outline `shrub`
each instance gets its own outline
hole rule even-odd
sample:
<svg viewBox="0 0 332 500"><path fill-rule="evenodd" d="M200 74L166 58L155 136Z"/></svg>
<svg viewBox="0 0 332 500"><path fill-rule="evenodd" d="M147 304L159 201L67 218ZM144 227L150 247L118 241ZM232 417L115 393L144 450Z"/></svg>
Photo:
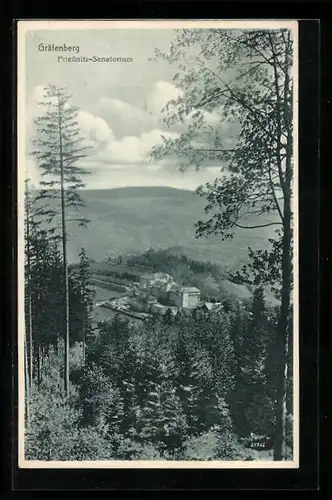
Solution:
<svg viewBox="0 0 332 500"><path fill-rule="evenodd" d="M165 452L161 452L158 448L156 444L149 443L139 443L135 440L130 438L121 438L119 445L117 448L117 459L128 460L167 460L170 456Z"/></svg>
<svg viewBox="0 0 332 500"><path fill-rule="evenodd" d="M26 427L25 452L25 459L30 460L61 461L78 460L104 460L111 459L114 455L114 443L101 427L81 426L81 412L76 409L77 400L73 396L67 401L63 393L54 393L46 388L42 391L32 391L30 402L30 420Z"/></svg>
<svg viewBox="0 0 332 500"><path fill-rule="evenodd" d="M217 456L219 445L219 436L217 432L213 430L209 430L196 437L191 437L186 440L183 447L183 451L178 459L187 460L199 460L203 461L210 460L214 460Z"/></svg>
<svg viewBox="0 0 332 500"><path fill-rule="evenodd" d="M78 423L80 415L78 411L74 409L70 401L65 401L65 395L59 391L50 391L48 385L41 391L32 390L30 397L30 420L26 427L26 448L25 452L27 460L74 460L75 458L73 451L75 447L75 441L78 439L79 431Z"/></svg>

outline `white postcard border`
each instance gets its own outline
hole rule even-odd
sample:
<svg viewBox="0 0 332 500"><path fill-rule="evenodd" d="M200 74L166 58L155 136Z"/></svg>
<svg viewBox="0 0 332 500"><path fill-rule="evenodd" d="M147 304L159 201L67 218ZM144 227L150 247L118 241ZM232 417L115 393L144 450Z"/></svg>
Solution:
<svg viewBox="0 0 332 500"><path fill-rule="evenodd" d="M60 20L18 20L17 41L17 149L18 156L17 179L18 258L17 262L18 282L18 367L24 367L24 337L25 333L24 316L24 190L25 168L25 114L26 110L25 81L25 36L28 31L49 30L147 29L212 28L247 29L290 29L293 34L293 80L294 84L293 103L294 170L293 175L294 252L293 315L294 354L293 359L293 390L294 394L293 411L294 420L293 439L293 461L272 461L131 461L46 461L24 460L24 433L25 407L24 400L25 390L24 369L19 369L18 378L18 467L26 469L104 469L108 468L157 469L282 469L295 469L299 467L299 424L300 420L299 409L300 398L299 369L300 364L299 355L299 225L298 202L299 197L298 130L298 22L294 20L226 20L180 20L168 21L162 20Z"/></svg>

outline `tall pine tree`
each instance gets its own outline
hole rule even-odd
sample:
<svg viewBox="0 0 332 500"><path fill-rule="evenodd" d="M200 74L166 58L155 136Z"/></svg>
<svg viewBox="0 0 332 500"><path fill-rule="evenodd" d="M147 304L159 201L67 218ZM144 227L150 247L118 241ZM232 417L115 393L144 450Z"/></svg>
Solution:
<svg viewBox="0 0 332 500"><path fill-rule="evenodd" d="M64 385L67 397L69 393L69 343L70 329L69 306L69 285L67 247L68 236L67 225L69 221L74 221L81 225L85 225L88 221L79 215L71 215L69 210L81 208L84 204L79 191L85 184L82 179L89 172L77 164L87 155L87 148L83 143L84 139L81 137L77 119L78 110L70 104L70 96L64 88L57 88L53 84L45 88L44 100L40 104L45 107L45 112L35 120L36 132L36 138L33 142L35 147L33 154L43 176L44 180L40 183L42 187L37 200L46 208L44 213L49 222L54 221L60 214L60 224L61 232L65 304L64 311L65 325L63 337L65 342L64 379Z"/></svg>

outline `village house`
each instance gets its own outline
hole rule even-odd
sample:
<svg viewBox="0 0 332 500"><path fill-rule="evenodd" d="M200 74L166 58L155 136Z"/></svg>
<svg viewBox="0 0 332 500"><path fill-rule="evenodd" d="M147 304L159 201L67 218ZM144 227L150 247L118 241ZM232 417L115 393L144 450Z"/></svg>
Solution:
<svg viewBox="0 0 332 500"><path fill-rule="evenodd" d="M173 281L173 278L169 275L166 273L159 272L155 273L151 273L143 274L140 278L140 288L143 289L148 289L154 286L161 287L159 286L165 285L171 281Z"/></svg>
<svg viewBox="0 0 332 500"><path fill-rule="evenodd" d="M219 313L223 311L223 307L221 303L206 302L202 304L203 305L199 308L202 312L211 313Z"/></svg>
<svg viewBox="0 0 332 500"><path fill-rule="evenodd" d="M192 309L197 307L200 301L200 291L198 288L194 287L181 287L179 292L180 302L180 308L185 308Z"/></svg>
<svg viewBox="0 0 332 500"><path fill-rule="evenodd" d="M223 305L220 303L214 302L216 303L208 302L201 302L195 310L195 317L198 318L202 316L207 314L210 315L220 315L224 310Z"/></svg>
<svg viewBox="0 0 332 500"><path fill-rule="evenodd" d="M147 294L151 295L164 302L167 301L169 306L175 306L179 309L192 309L197 307L200 302L200 290L195 287L181 287L176 284L171 276L166 273L153 273L142 275L140 279L140 291L142 299L147 297Z"/></svg>

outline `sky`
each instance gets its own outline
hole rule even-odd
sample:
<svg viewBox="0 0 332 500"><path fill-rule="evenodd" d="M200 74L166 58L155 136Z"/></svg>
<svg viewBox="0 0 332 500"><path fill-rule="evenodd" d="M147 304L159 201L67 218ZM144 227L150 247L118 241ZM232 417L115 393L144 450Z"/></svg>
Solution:
<svg viewBox="0 0 332 500"><path fill-rule="evenodd" d="M151 161L151 147L161 141L161 135L175 137L181 132L181 125L170 130L163 121L161 110L168 101L179 96L181 91L171 81L177 68L164 61L150 61L156 47L163 51L167 51L176 33L171 29L157 30L137 30L105 29L94 31L84 30L30 31L25 34L25 67L26 81L25 94L26 160L27 174L34 185L38 185L41 176L33 159L29 154L30 147L29 142L33 128L33 119L42 112L38 102L43 99L43 87L49 84L66 87L72 96L72 102L79 108L78 121L82 135L93 145L92 152L81 164L92 173L86 177L88 188L93 189L151 185L166 186L193 190L199 185L212 180L218 175L220 166L211 166L198 171L194 169L181 173L177 163ZM67 63L58 61L59 56L111 57L132 58L132 62L101 63ZM40 50L43 46L51 44L58 45L65 44L79 48L79 53L68 53Z"/></svg>

